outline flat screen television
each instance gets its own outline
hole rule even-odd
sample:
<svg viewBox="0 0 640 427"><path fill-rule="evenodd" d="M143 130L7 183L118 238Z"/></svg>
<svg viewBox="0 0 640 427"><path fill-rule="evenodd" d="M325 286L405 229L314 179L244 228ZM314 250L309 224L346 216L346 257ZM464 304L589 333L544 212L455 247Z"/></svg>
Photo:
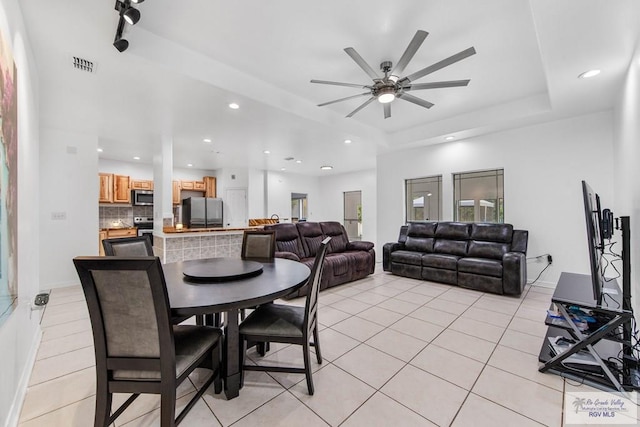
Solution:
<svg viewBox="0 0 640 427"><path fill-rule="evenodd" d="M583 180L582 185L584 208L590 264L591 275L594 299L598 305L602 305L603 282L604 282L601 270L601 261L604 248L604 236L602 224L602 214L599 195Z"/></svg>

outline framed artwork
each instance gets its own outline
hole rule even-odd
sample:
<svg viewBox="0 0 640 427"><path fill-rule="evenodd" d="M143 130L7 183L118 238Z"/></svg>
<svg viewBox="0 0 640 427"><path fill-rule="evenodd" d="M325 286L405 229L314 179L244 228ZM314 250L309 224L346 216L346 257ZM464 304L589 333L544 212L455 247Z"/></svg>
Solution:
<svg viewBox="0 0 640 427"><path fill-rule="evenodd" d="M17 150L18 146L17 105L17 72L10 45L4 34L0 32L0 181L0 325L7 319L15 307L18 293L17 266Z"/></svg>

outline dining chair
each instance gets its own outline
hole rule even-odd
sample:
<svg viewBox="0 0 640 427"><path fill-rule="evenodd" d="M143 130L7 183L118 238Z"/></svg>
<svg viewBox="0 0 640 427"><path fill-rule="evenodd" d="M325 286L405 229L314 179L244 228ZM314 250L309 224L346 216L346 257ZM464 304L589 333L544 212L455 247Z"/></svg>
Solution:
<svg viewBox="0 0 640 427"><path fill-rule="evenodd" d="M161 403L160 423L162 427L174 426L181 422L192 407L213 382L216 394L222 390L221 369L221 330L213 327L189 325L172 325L170 307L163 270L158 257L76 257L73 261L81 282L88 307L93 334L96 366L96 401L94 427L111 425L141 393L159 394ZM179 415L175 418L176 389L195 368L208 368L212 373ZM112 393L131 393L130 397L116 410L112 411Z"/></svg>
<svg viewBox="0 0 640 427"><path fill-rule="evenodd" d="M146 236L130 237L107 239L102 240L104 251L106 256L144 257L149 256L154 256L153 249L150 237L147 234ZM190 317L172 317L171 322L178 325ZM197 321L203 316L196 316L196 322L201 325L205 323L202 321Z"/></svg>
<svg viewBox="0 0 640 427"><path fill-rule="evenodd" d="M244 230L243 237L241 255L242 259L255 259L272 260L275 256L276 247L275 232L273 231L261 231L263 230L250 231Z"/></svg>
<svg viewBox="0 0 640 427"><path fill-rule="evenodd" d="M129 257L144 256L154 256L151 240L147 234L146 236L130 237L107 239L102 240L102 244L104 249L105 255L110 256L125 256Z"/></svg>
<svg viewBox="0 0 640 427"><path fill-rule="evenodd" d="M327 237L322 242L317 252L308 281L309 290L303 307L289 305L275 304L261 305L250 314L239 326L240 340L240 349L243 371L265 371L295 373L305 373L309 395L314 395L314 390L310 360L310 346L314 346L318 363L322 363L322 359L319 340L317 316L319 287L323 270L323 266L328 244L331 238ZM304 368L279 366L249 365L245 364L246 352L246 343L262 343L275 342L301 345L303 352ZM313 334L313 343L309 342Z"/></svg>

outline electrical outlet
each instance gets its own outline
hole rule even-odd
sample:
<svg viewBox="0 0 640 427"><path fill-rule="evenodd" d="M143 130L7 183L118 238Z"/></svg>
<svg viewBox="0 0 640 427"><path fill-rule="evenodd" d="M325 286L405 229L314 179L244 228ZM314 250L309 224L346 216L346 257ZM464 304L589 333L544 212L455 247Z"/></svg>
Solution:
<svg viewBox="0 0 640 427"><path fill-rule="evenodd" d="M47 304L49 300L49 294L47 293L42 293L36 295L34 303L37 306L43 306Z"/></svg>
<svg viewBox="0 0 640 427"><path fill-rule="evenodd" d="M547 254L547 260L548 264L552 264L553 260L551 255L549 254Z"/></svg>

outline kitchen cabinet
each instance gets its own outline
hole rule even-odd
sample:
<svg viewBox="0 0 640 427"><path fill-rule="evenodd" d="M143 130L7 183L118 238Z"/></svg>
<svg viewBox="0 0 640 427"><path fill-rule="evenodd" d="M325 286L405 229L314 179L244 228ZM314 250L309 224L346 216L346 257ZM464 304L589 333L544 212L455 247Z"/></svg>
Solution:
<svg viewBox="0 0 640 427"><path fill-rule="evenodd" d="M131 198L130 187L130 177L123 175L117 175L113 174L113 203L131 203L130 196Z"/></svg>
<svg viewBox="0 0 640 427"><path fill-rule="evenodd" d="M194 191L203 191L204 193L206 186L205 188L205 183L202 181L195 181L193 182L194 186Z"/></svg>
<svg viewBox="0 0 640 427"><path fill-rule="evenodd" d="M113 174L99 173L99 203L113 203Z"/></svg>
<svg viewBox="0 0 640 427"><path fill-rule="evenodd" d="M215 198L217 193L216 182L216 177L206 176L202 178L205 186L205 197L210 197Z"/></svg>
<svg viewBox="0 0 640 427"><path fill-rule="evenodd" d="M181 190L200 191L204 192L206 187L205 186L205 182L203 181L186 181L182 180L184 181L180 181L180 184Z"/></svg>
<svg viewBox="0 0 640 427"><path fill-rule="evenodd" d="M180 181L172 181L172 203L175 205L179 205L181 202L180 192L181 190Z"/></svg>
<svg viewBox="0 0 640 427"><path fill-rule="evenodd" d="M105 256L104 249L101 241L107 238L107 231L105 230L101 230L99 233L99 255L101 256Z"/></svg>
<svg viewBox="0 0 640 427"><path fill-rule="evenodd" d="M194 181L180 181L180 189L183 190L194 190Z"/></svg>
<svg viewBox="0 0 640 427"><path fill-rule="evenodd" d="M130 183L131 189L132 190L153 190L153 184L154 184L152 180L143 180L131 179Z"/></svg>

